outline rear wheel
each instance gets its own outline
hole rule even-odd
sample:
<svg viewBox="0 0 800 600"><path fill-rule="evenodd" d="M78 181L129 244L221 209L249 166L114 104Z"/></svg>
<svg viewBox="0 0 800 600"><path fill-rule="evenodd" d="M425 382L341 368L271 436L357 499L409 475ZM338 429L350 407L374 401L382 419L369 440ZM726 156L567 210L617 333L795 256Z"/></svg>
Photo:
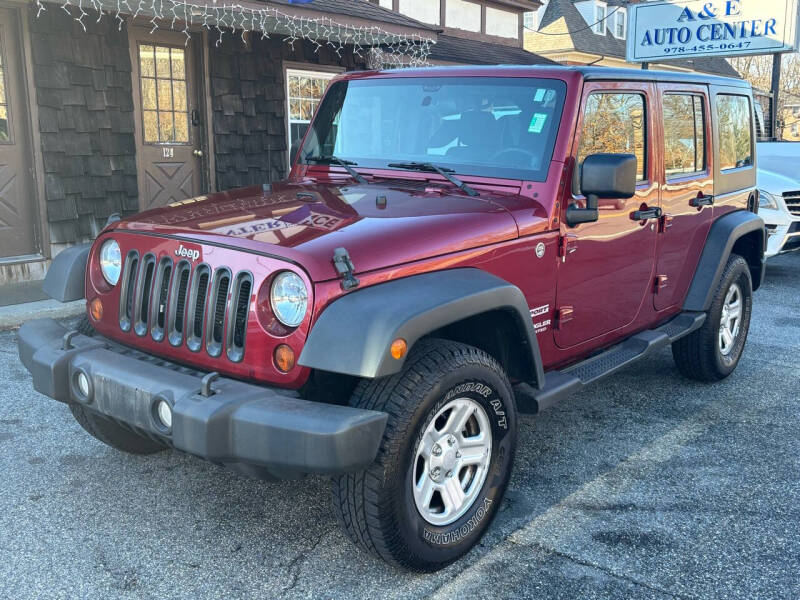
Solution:
<svg viewBox="0 0 800 600"><path fill-rule="evenodd" d="M105 444L123 452L142 455L155 453L164 450L166 446L123 427L107 418L92 411L79 404L73 403L69 406L74 417L84 430L97 439Z"/></svg>
<svg viewBox="0 0 800 600"><path fill-rule="evenodd" d="M432 571L442 568L465 554L478 542L498 510L510 476L516 444L517 419L512 390L505 373L494 359L477 348L443 340L424 340L415 346L402 372L393 377L359 383L350 405L388 412L389 419L376 461L367 470L335 478L333 485L334 506L342 528L356 545L393 564L418 571Z"/></svg>
<svg viewBox="0 0 800 600"><path fill-rule="evenodd" d="M718 381L730 375L735 369L741 357L747 337L752 311L752 280L747 262L740 255L731 254L724 270L705 322L701 328L687 336L673 343L672 348L674 360L681 373L690 378L708 382Z"/></svg>

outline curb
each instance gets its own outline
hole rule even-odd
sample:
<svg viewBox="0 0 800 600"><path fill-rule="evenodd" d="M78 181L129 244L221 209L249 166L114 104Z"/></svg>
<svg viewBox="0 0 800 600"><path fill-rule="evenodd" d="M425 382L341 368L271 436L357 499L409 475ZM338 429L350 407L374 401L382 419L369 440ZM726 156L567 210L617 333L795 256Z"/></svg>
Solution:
<svg viewBox="0 0 800 600"><path fill-rule="evenodd" d="M21 326L24 322L35 319L46 318L61 319L81 315L85 310L85 300L81 299L73 302L64 303L54 300L45 300L14 305L0 307L0 331L15 329Z"/></svg>

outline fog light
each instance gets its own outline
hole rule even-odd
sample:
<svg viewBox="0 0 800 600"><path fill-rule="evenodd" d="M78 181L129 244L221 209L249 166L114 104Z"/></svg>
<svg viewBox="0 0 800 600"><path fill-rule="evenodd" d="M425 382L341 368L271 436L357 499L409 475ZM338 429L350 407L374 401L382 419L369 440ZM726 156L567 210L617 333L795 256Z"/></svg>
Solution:
<svg viewBox="0 0 800 600"><path fill-rule="evenodd" d="M162 399L158 401L156 408L158 418L163 426L167 429L172 429L172 409L169 403L166 400Z"/></svg>
<svg viewBox="0 0 800 600"><path fill-rule="evenodd" d="M83 398L88 399L90 392L90 385L89 380L87 376L84 372L79 371L76 378L78 391L79 391Z"/></svg>
<svg viewBox="0 0 800 600"><path fill-rule="evenodd" d="M274 357L275 365L282 373L288 373L295 365L295 353L288 345L282 344L275 348Z"/></svg>
<svg viewBox="0 0 800 600"><path fill-rule="evenodd" d="M103 306L102 301L98 298L96 298L91 301L90 306L90 313L92 317L95 321L101 321L103 314Z"/></svg>

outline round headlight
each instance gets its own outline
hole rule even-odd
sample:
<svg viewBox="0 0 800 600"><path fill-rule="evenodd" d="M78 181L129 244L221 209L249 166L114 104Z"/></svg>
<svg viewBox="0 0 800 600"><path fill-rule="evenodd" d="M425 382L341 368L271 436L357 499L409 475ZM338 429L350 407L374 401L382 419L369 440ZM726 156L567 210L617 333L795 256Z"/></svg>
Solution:
<svg viewBox="0 0 800 600"><path fill-rule="evenodd" d="M112 240L108 240L102 244L99 258L101 271L103 276L110 285L116 285L120 277L122 264L120 247L116 241Z"/></svg>
<svg viewBox="0 0 800 600"><path fill-rule="evenodd" d="M302 279L294 273L286 271L277 275L272 284L270 298L272 308L275 315L280 322L289 327L296 327L301 324L306 314L308 303L308 292Z"/></svg>

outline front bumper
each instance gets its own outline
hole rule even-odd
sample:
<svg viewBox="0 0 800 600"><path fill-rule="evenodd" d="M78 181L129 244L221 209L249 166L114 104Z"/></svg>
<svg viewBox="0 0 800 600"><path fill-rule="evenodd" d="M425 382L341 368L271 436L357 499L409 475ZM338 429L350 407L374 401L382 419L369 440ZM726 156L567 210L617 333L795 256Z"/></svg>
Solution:
<svg viewBox="0 0 800 600"><path fill-rule="evenodd" d="M386 413L320 403L304 400L295 392L250 384L222 377L213 383L213 395L201 394L201 381L203 374L115 344L107 339L75 335L65 342L66 329L51 318L25 323L19 331L19 354L22 362L31 374L37 391L61 402L76 402L140 433L161 440L178 449L259 477L270 478L292 478L306 473L339 474L363 469L375 460L388 417ZM163 398L172 406L172 428L168 429L158 420L154 406ZM90 394L85 398L79 391L76 381L78 372L86 373L90 383Z"/></svg>
<svg viewBox="0 0 800 600"><path fill-rule="evenodd" d="M771 225L767 225L767 243L766 256L770 257L787 252L795 251L800 249L800 220L795 220L785 224Z"/></svg>

